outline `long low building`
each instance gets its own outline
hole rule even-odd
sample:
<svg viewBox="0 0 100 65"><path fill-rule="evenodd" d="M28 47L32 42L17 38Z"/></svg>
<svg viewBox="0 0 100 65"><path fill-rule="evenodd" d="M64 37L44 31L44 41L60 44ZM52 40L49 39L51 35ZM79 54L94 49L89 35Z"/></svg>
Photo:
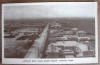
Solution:
<svg viewBox="0 0 100 65"><path fill-rule="evenodd" d="M80 52L76 55L79 56L83 56L83 52L86 51L88 51L88 46L84 44L79 43L75 41L57 41L59 42L52 43L51 42L48 46L47 52L46 50L47 54L50 53L54 52L61 53L60 50L65 51L63 50L67 50L67 51L63 52L67 54L73 53L71 51L76 52ZM70 53L69 53L68 48L70 51ZM74 52L73 55L75 54Z"/></svg>

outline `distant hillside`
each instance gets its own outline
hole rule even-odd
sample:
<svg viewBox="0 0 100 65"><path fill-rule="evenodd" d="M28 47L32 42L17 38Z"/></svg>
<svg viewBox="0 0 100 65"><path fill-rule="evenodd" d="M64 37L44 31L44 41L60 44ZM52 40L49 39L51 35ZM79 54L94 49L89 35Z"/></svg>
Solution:
<svg viewBox="0 0 100 65"><path fill-rule="evenodd" d="M27 19L13 20L5 20L5 24L16 25L17 24L21 25L19 24L25 24L25 25L29 24L33 25L32 24L34 25L34 23L41 23L45 24L55 22L66 24L70 24L69 23L74 27L76 27L80 29L81 30L85 30L85 31L94 33L95 31L95 27L94 29L95 25L95 19L93 18L47 18L49 19L45 18L47 19L44 18L42 19Z"/></svg>

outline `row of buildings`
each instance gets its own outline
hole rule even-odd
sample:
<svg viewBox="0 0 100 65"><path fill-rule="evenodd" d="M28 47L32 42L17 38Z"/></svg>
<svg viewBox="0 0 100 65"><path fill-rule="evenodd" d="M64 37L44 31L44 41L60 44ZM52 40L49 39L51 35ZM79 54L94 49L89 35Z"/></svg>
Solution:
<svg viewBox="0 0 100 65"><path fill-rule="evenodd" d="M94 57L95 55L95 34L89 32L83 31L85 30L80 30L77 28L66 28L66 29L59 23L54 23L50 25L49 37L48 42L48 44L49 42L48 47L46 51L46 54L47 58L66 58L71 57L69 58L76 57Z"/></svg>

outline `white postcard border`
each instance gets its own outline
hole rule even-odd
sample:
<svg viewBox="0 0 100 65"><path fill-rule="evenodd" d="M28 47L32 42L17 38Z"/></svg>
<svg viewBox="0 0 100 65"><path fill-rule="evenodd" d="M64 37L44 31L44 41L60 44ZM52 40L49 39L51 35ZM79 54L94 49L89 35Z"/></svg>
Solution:
<svg viewBox="0 0 100 65"><path fill-rule="evenodd" d="M65 4L67 3L65 2L61 3L63 2L55 3L57 2L53 3L47 2L44 2L40 3L33 3L35 4L31 3L27 3L27 4L22 3L18 4L19 3L15 4L17 3L13 4L3 4L2 7L2 63L5 64L81 64L85 63L83 64L88 63L98 63L98 24L97 9L97 2L89 2L88 3L93 4L95 4L96 9L94 10L96 10L95 17L95 49L96 53L95 56L97 57L91 58L92 57L82 58L75 58L61 59L62 58L56 59L39 59L25 58L24 59L18 58L4 58L4 37L3 39L4 35L4 7L6 6L10 6L14 5L14 6L29 5L42 5L40 4L44 5L44 4L48 5L53 4L51 5L61 4ZM66 2L68 3L70 4L71 3L77 3L75 2ZM82 3L86 3L88 2L82 2Z"/></svg>

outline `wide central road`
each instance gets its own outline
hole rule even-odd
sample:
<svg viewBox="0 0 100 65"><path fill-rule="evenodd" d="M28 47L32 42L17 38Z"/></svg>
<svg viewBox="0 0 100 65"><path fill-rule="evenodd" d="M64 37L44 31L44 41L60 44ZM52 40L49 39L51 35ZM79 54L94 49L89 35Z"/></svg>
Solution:
<svg viewBox="0 0 100 65"><path fill-rule="evenodd" d="M32 43L34 43L28 51L28 52L25 57L26 58L39 58L43 57L44 51L46 47L45 45L48 45L46 44L48 35L49 28L49 24L47 24L42 33L41 33L39 38L35 40L36 41Z"/></svg>

